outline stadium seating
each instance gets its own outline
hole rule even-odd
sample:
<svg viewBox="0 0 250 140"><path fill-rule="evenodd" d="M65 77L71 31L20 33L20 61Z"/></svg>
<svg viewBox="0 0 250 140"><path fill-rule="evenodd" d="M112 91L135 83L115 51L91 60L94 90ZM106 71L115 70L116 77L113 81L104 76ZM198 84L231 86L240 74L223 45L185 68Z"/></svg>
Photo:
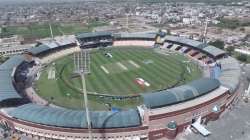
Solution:
<svg viewBox="0 0 250 140"><path fill-rule="evenodd" d="M83 33L76 35L76 39L77 39L79 43L81 48L96 48L101 46L104 47L111 46L113 42L113 38L111 33L107 32L93 32L91 33Z"/></svg>

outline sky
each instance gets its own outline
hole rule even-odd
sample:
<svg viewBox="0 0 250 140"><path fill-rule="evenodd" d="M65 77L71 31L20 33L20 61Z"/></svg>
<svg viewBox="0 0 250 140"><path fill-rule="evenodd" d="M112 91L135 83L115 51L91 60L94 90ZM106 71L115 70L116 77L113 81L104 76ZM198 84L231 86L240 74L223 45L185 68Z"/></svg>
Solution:
<svg viewBox="0 0 250 140"><path fill-rule="evenodd" d="M106 1L104 0L0 0L0 4L7 3L7 4L16 3L25 3L29 2L29 3L33 2L31 3L38 2L51 2L49 3L54 2L66 2L81 1ZM222 0L202 0L208 2L211 1L222 1ZM223 0L225 1L233 1L237 2L238 1L242 1L240 0ZM193 0L189 0L187 1L191 1ZM185 1L187 0L182 0L184 1ZM180 1L181 1L181 0L177 0ZM198 0L194 0L196 1ZM201 0L199 0L201 1L203 1Z"/></svg>
<svg viewBox="0 0 250 140"><path fill-rule="evenodd" d="M75 1L87 1L85 0L0 0L0 3L19 3L34 2L53 2L51 1L56 2L63 2L68 1L68 2L72 1L70 2Z"/></svg>

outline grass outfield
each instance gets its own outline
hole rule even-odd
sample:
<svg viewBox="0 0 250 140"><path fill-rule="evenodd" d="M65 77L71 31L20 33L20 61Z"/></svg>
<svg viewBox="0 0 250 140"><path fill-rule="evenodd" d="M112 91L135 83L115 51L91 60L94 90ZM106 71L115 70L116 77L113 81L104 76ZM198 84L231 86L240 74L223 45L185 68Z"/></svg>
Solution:
<svg viewBox="0 0 250 140"><path fill-rule="evenodd" d="M178 84L183 84L198 78L201 76L201 72L197 65L190 63L182 63L188 60L183 56L179 54L171 54L165 55L157 53L152 49L138 48L112 48L104 52L100 50L91 51L91 74L86 75L86 80L87 90L90 92L119 96L128 95L137 95L141 93L150 92L167 88L175 85L178 81L183 80ZM44 98L60 106L77 109L82 107L82 95L78 91L81 87L80 77L73 78L72 75L74 68L72 56L68 56L55 61L55 65L48 66L42 73L40 78L37 83L38 94ZM140 98L123 101L115 101L105 100L89 95L91 108L97 110L107 108L102 104L106 103L110 103L114 106L125 108L137 105L141 103ZM136 78L141 78L150 84L150 86L142 86L135 82ZM55 79L48 79L48 74L52 67L55 67L56 73ZM109 58L103 54L106 52L110 52L113 57Z"/></svg>

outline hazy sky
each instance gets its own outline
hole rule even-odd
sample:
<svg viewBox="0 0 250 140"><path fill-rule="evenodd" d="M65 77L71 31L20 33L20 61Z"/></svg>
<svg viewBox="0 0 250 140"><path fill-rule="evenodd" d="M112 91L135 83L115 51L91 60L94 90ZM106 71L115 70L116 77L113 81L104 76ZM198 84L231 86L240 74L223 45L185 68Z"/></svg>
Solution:
<svg viewBox="0 0 250 140"><path fill-rule="evenodd" d="M40 2L51 2L49 3L54 2L66 2L81 1L108 1L106 0L0 0L0 4L7 3L7 4L12 3L25 3L29 2L29 3L33 2L31 3ZM212 2L219 1L233 1L237 2L238 1L242 1L240 0L199 0L202 1L208 2L210 1L214 1ZM189 1L189 2L193 0L184 0L182 1ZM181 1L182 0L177 0L177 1ZM200 1L198 0L194 0L195 1ZM137 0L133 0L135 1ZM175 0L171 0L173 1Z"/></svg>
<svg viewBox="0 0 250 140"><path fill-rule="evenodd" d="M69 2L72 1L70 2L75 1L87 1L85 0L0 0L0 3L18 3L33 2L63 2L61 1L65 2L65 1Z"/></svg>

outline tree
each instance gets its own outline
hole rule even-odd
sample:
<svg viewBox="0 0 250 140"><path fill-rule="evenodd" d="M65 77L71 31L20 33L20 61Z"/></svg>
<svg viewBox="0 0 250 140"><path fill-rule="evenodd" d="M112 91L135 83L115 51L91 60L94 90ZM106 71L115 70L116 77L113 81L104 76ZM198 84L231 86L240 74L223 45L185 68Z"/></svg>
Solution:
<svg viewBox="0 0 250 140"><path fill-rule="evenodd" d="M2 34L7 33L7 27L6 26L2 26L2 33L4 33Z"/></svg>
<svg viewBox="0 0 250 140"><path fill-rule="evenodd" d="M4 62L4 58L0 55L0 64Z"/></svg>
<svg viewBox="0 0 250 140"><path fill-rule="evenodd" d="M237 59L243 62L246 62L247 60L247 55L243 54L241 54L237 56Z"/></svg>
<svg viewBox="0 0 250 140"><path fill-rule="evenodd" d="M240 30L241 32L245 32L245 28L243 27L241 27Z"/></svg>
<svg viewBox="0 0 250 140"><path fill-rule="evenodd" d="M8 33L6 26L1 26L0 29L1 30L0 33L0 38L1 38L5 37Z"/></svg>
<svg viewBox="0 0 250 140"><path fill-rule="evenodd" d="M50 100L53 101L54 99L53 95L51 98L50 96Z"/></svg>
<svg viewBox="0 0 250 140"><path fill-rule="evenodd" d="M232 46L230 46L226 48L226 50L230 56L231 56L234 51L235 48Z"/></svg>
<svg viewBox="0 0 250 140"><path fill-rule="evenodd" d="M7 138L8 136L7 132L6 134L5 132L3 135L4 138Z"/></svg>
<svg viewBox="0 0 250 140"><path fill-rule="evenodd" d="M224 44L225 46L224 41L218 40L217 40L213 42L209 42L208 44L216 47L220 49L224 49Z"/></svg>

